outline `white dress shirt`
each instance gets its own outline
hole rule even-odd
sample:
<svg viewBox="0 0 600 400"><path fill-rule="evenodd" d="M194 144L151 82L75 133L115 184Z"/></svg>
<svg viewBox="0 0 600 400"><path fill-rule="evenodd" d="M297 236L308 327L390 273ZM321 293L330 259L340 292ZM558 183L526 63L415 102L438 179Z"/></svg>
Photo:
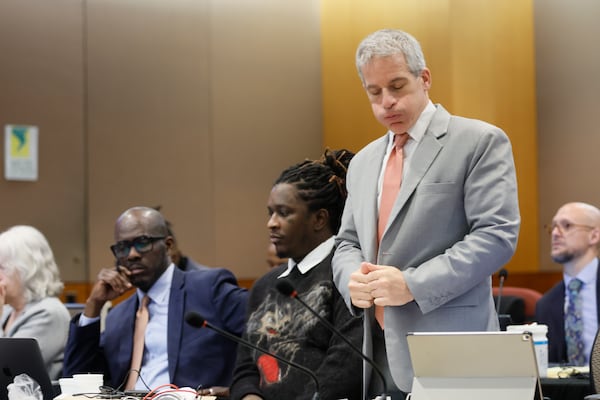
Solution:
<svg viewBox="0 0 600 400"><path fill-rule="evenodd" d="M410 168L411 158L418 144L422 139L436 111L435 105L430 101L419 117L415 124L408 130L409 138L403 147L403 166L402 175L404 178ZM378 189L377 206L379 207L380 202L384 175L386 166L394 144L394 139L395 133L389 130L387 134L389 138L378 181Z"/></svg>
<svg viewBox="0 0 600 400"><path fill-rule="evenodd" d="M153 285L147 294L137 288L138 303L140 303L146 294L149 296L150 300L148 307L150 317L145 334L145 343L141 371L141 379L138 379L135 388L137 390L147 390L146 384L151 389L163 384L171 383L168 368L167 334L168 328L168 315L170 291L175 265L171 264ZM79 326L85 326L99 320L99 317L91 318L85 317L82 312L79 322Z"/></svg>
<svg viewBox="0 0 600 400"><path fill-rule="evenodd" d="M331 252L335 244L335 236L332 236L320 244L316 247L303 258L300 263L296 264L295 261L290 258L288 260L288 267L283 273L278 276L278 280L289 275L293 267L297 265L300 272L304 274L322 262Z"/></svg>

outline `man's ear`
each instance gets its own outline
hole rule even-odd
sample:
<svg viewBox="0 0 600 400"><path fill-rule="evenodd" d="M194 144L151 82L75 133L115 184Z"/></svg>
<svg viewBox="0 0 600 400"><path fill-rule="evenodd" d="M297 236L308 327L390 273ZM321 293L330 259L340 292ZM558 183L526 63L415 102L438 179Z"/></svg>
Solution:
<svg viewBox="0 0 600 400"><path fill-rule="evenodd" d="M420 76L423 81L425 89L428 90L431 88L431 74L429 69L427 68L425 68L421 71Z"/></svg>
<svg viewBox="0 0 600 400"><path fill-rule="evenodd" d="M325 209L322 208L314 212L314 225L313 227L315 231L320 231L329 227L329 212Z"/></svg>
<svg viewBox="0 0 600 400"><path fill-rule="evenodd" d="M597 247L600 242L600 229L598 228L594 228L590 233L590 242Z"/></svg>
<svg viewBox="0 0 600 400"><path fill-rule="evenodd" d="M165 245L169 254L173 250L174 246L174 240L172 236L166 236L165 241Z"/></svg>

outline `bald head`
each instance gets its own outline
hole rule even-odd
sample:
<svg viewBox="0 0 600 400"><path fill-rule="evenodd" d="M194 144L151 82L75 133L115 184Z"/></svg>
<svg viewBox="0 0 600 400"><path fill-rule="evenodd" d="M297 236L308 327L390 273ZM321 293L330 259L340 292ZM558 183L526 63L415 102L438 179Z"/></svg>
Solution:
<svg viewBox="0 0 600 400"><path fill-rule="evenodd" d="M122 231L124 228L131 229L137 227L141 227L146 231L148 235L157 236L168 236L168 228L165 220L161 213L153 208L138 206L129 209L122 213L117 219L115 225L115 238L118 232Z"/></svg>
<svg viewBox="0 0 600 400"><path fill-rule="evenodd" d="M578 273L595 258L598 257L598 245L600 242L600 210L593 205L581 202L573 202L562 205L558 210L552 220L551 241L551 256L554 261L564 266L565 272L569 275L574 276Z"/></svg>
<svg viewBox="0 0 600 400"><path fill-rule="evenodd" d="M590 204L582 202L572 202L566 204L559 208L557 215L562 214L568 214L573 217L577 218L576 223L584 224L598 228L600 228L600 209Z"/></svg>

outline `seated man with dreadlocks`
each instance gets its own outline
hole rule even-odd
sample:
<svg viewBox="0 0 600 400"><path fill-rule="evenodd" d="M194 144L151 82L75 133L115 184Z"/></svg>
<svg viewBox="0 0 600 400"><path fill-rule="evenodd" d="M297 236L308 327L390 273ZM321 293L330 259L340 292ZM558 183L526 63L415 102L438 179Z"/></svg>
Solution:
<svg viewBox="0 0 600 400"><path fill-rule="evenodd" d="M297 300L281 294L275 286L283 279L287 280L297 292L300 298L341 331L343 335L360 348L362 341L362 320L352 317L332 281L331 261L334 251L334 236L339 228L346 197L345 184L346 169L353 154L345 150L325 152L321 160L302 162L286 169L276 181L270 193L267 206L269 214L267 227L279 257L289 258L288 262L272 269L255 283L250 293L245 338L259 347L309 369L314 372L319 383L319 394L321 400L347 399L361 399L362 359L341 339L330 331ZM252 400L311 399L316 390L314 382L308 374L278 361L273 357L240 346L231 391L231 400Z"/></svg>

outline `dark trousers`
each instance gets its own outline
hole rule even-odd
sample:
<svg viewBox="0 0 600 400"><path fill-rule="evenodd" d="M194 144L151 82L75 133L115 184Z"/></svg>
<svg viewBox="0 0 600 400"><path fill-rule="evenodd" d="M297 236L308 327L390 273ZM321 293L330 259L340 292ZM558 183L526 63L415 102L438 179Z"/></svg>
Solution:
<svg viewBox="0 0 600 400"><path fill-rule="evenodd" d="M373 353L373 359L382 372L386 382L387 390L386 395L390 397L393 400L405 400L406 394L397 388L391 376L385 346L385 340L383 331L377 322L374 322L372 327ZM370 399L380 395L383 391L383 387L381 379L377 373L373 370L371 377L368 393Z"/></svg>

